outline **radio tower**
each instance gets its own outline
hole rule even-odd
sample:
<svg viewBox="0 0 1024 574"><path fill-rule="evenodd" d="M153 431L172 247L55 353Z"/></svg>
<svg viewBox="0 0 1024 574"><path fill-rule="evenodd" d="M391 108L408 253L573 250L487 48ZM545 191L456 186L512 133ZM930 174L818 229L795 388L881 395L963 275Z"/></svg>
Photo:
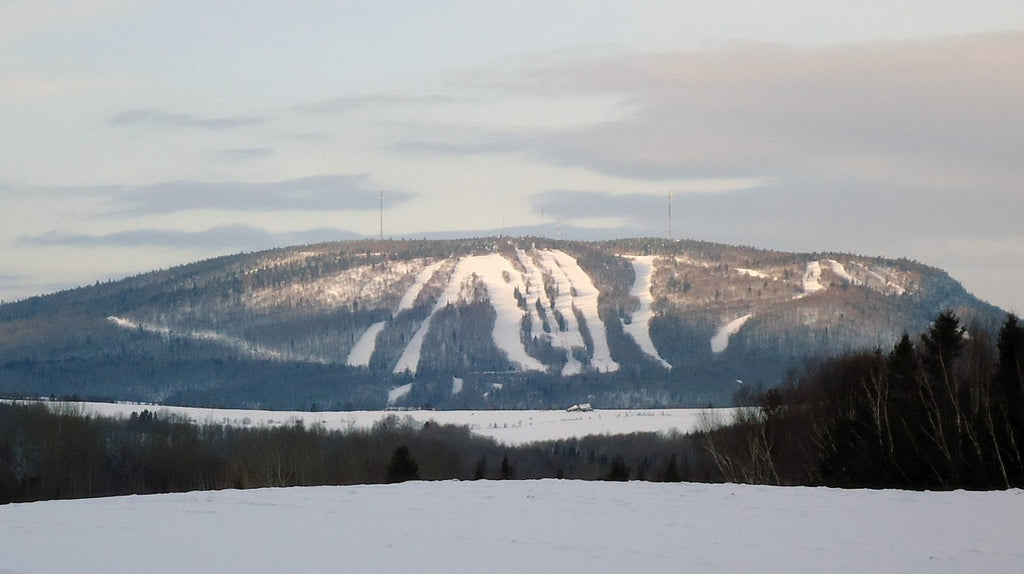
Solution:
<svg viewBox="0 0 1024 574"><path fill-rule="evenodd" d="M672 193L670 190L668 193L668 237L671 242L673 237L672 228Z"/></svg>
<svg viewBox="0 0 1024 574"><path fill-rule="evenodd" d="M383 242L383 191L380 189L378 193L379 197L379 239Z"/></svg>

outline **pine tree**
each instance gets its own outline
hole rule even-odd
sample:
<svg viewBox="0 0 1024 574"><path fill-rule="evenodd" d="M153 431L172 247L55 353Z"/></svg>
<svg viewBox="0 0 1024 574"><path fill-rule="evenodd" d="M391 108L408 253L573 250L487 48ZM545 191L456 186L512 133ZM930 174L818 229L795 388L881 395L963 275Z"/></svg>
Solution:
<svg viewBox="0 0 1024 574"><path fill-rule="evenodd" d="M418 465L411 455L407 446L403 445L397 448L394 452L391 460L387 468L386 482L391 483L398 483L410 480L419 480Z"/></svg>

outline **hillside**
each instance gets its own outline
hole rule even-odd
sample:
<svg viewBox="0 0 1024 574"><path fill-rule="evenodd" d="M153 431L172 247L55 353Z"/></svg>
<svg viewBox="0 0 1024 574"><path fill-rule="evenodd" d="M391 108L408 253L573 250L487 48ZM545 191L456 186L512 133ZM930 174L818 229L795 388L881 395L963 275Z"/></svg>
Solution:
<svg viewBox="0 0 1024 574"><path fill-rule="evenodd" d="M0 393L124 399L198 405L305 409L381 408L388 405L445 408L559 407L578 402L597 402L603 407L726 405L740 385L773 385L807 358L853 349L891 346L903 332L918 333L943 309L950 308L990 329L1001 317L1000 311L975 299L944 272L914 262L838 254L794 254L692 241L637 239L601 242L574 242L535 238L466 240L337 242L229 256L0 306Z"/></svg>

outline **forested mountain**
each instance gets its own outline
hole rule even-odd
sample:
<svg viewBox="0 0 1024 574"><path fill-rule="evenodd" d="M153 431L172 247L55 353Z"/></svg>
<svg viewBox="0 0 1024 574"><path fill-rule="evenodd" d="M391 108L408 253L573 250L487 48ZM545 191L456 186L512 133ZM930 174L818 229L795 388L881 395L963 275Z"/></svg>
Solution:
<svg viewBox="0 0 1024 574"><path fill-rule="evenodd" d="M922 332L936 315L947 308L993 332L1005 314L972 296L944 272L915 262L839 254L794 254L702 242L655 239L576 242L537 238L490 238L469 240L351 241L294 247L217 258L121 280L0 305L0 392L11 395L55 395L202 405L305 409L381 408L389 405L440 408L562 407L582 401L608 407L725 405L741 386L780 384L788 371L809 357L867 348L890 348L904 332Z"/></svg>

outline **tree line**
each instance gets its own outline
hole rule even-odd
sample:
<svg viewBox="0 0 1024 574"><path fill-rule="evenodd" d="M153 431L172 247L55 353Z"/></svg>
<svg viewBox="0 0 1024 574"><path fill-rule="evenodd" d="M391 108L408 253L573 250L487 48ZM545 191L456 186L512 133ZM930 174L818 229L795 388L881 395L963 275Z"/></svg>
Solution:
<svg viewBox="0 0 1024 574"><path fill-rule="evenodd" d="M756 406L743 408L729 425L709 420L701 431L690 435L645 433L565 439L511 447L470 433L468 427L415 422L392 415L367 430L333 431L297 423L280 427L248 428L196 423L175 416L143 410L126 418L84 416L72 405L0 403L0 502L217 489L399 482L404 480L544 478L721 482L923 489L1024 487L1024 324L1010 314L995 337L978 327L965 328L953 312L943 312L916 341L907 334L889 351L858 352L815 362L781 386L743 398Z"/></svg>
<svg viewBox="0 0 1024 574"><path fill-rule="evenodd" d="M246 428L214 424L199 425L178 416L144 410L125 418L85 416L71 405L0 403L0 503L37 500L241 488L387 483L407 480L544 478L680 480L697 478L688 471L691 458L700 457L700 446L690 437L641 433L616 437L590 437L510 447L470 433L468 427L413 422L411 418L387 417L368 430L331 431L297 422L286 426Z"/></svg>
<svg viewBox="0 0 1024 574"><path fill-rule="evenodd" d="M757 397L758 406L744 410L732 425L703 433L705 446L725 480L756 483L926 489L986 489L1024 486L1024 326L1015 315L1008 315L995 339L982 328L963 326L954 311L944 311L916 341L906 333L887 354L881 351L852 353L810 365L781 388L771 389Z"/></svg>

